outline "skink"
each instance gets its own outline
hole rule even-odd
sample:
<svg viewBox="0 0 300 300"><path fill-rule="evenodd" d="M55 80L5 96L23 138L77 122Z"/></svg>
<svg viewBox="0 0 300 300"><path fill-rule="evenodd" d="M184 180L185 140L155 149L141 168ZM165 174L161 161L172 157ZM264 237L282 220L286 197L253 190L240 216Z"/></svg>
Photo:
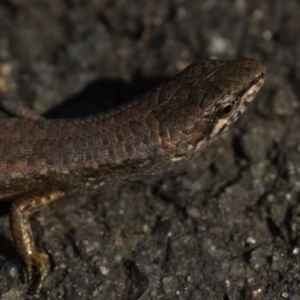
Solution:
<svg viewBox="0 0 300 300"><path fill-rule="evenodd" d="M36 292L40 290L47 273L47 255L35 248L29 221L30 215L52 201L68 196L76 196L80 194L90 195L128 180L132 180L166 171L183 164L204 150L209 143L218 137L238 118L255 96L263 84L266 70L260 62L254 59L240 60L205 60L192 64L172 79L155 88L126 104L102 113L82 118L52 120L40 118L33 113L16 109L11 111L19 117L4 118L0 119L0 191L4 199L8 197L13 201L10 213L10 225L15 247L25 264L29 283L33 286ZM7 109L5 96L0 93L0 103Z"/></svg>

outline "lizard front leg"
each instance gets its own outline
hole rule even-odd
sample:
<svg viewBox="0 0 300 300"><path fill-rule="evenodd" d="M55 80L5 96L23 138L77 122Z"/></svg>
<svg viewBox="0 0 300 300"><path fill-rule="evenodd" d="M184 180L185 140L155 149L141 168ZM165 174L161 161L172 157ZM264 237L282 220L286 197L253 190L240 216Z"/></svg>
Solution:
<svg viewBox="0 0 300 300"><path fill-rule="evenodd" d="M14 87L6 80L5 75L4 67L0 62L0 108L12 116L26 119L33 120L41 119L42 117L38 114L29 108L25 106L21 100L17 95L14 90Z"/></svg>
<svg viewBox="0 0 300 300"><path fill-rule="evenodd" d="M35 120L43 118L40 116L35 112L27 107L14 97L12 97L16 95L10 95L8 96L7 94L0 90L0 108L2 109L13 116L31 120Z"/></svg>
<svg viewBox="0 0 300 300"><path fill-rule="evenodd" d="M23 260L25 264L27 273L27 278L30 285L34 292L38 292L41 288L48 271L48 257L46 253L36 250L29 220L30 215L35 212L45 205L53 201L65 196L65 192L58 189L54 189L47 191L35 191L24 194L12 204L9 217L10 221L10 227L16 250ZM33 285L33 272L37 273L37 280Z"/></svg>

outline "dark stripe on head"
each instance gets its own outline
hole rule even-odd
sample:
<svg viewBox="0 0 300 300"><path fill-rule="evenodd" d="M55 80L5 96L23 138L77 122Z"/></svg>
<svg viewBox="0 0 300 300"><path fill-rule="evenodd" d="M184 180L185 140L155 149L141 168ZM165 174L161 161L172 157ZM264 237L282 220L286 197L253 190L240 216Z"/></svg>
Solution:
<svg viewBox="0 0 300 300"><path fill-rule="evenodd" d="M224 132L228 125L229 124L225 123L224 124L220 129L218 134L222 134L222 132Z"/></svg>

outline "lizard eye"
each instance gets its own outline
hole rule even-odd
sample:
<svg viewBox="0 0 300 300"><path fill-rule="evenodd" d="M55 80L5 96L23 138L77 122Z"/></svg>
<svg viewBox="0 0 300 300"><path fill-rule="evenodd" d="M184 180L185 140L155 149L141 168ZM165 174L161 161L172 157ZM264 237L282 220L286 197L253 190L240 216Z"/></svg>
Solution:
<svg viewBox="0 0 300 300"><path fill-rule="evenodd" d="M218 118L224 118L230 115L233 110L235 106L235 102L231 102L229 103L225 103L221 105L217 108L217 114Z"/></svg>

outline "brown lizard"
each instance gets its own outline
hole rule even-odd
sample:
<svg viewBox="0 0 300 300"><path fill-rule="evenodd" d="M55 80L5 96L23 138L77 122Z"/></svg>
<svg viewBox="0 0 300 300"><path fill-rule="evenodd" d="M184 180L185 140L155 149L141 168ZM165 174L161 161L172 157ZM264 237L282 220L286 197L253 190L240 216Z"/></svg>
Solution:
<svg viewBox="0 0 300 300"><path fill-rule="evenodd" d="M192 64L172 79L145 93L128 103L102 113L82 118L66 119L45 119L19 105L12 105L4 93L0 93L0 106L16 117L0 118L0 190L3 195L0 200L9 197L14 201L10 213L10 225L15 247L25 264L29 283L33 286L33 277L37 277L34 286L36 291L40 290L47 273L47 254L36 249L28 217L33 213L52 201L68 196L76 196L80 194L95 194L103 189L122 182L167 171L185 163L205 149L208 144L220 136L231 124L235 122L255 96L263 84L266 70L260 62L254 59L241 60L205 60Z"/></svg>

